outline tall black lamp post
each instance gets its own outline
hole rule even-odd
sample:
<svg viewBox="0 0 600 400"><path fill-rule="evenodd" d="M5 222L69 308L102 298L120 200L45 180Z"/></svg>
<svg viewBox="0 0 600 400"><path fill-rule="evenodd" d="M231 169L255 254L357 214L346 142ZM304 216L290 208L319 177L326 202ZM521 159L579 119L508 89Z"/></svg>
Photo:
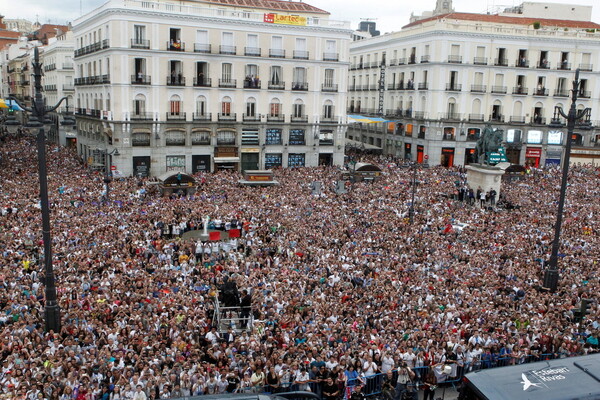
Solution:
<svg viewBox="0 0 600 400"><path fill-rule="evenodd" d="M34 100L31 107L26 107L16 99L13 99L26 111L32 114L28 127L39 128L37 135L38 168L40 187L40 195L42 218L42 229L44 249L45 295L45 327L47 331L59 332L61 324L60 309L57 300L54 270L53 272L51 241L49 200L48 197L46 159L46 140L44 130L42 123L46 114L57 109L62 102L67 97L63 97L54 107L47 107L45 104L45 99L42 95L42 86L41 82L42 74L42 65L39 59L39 51L37 47L34 50L34 60L32 63L35 86L35 93Z"/></svg>
<svg viewBox="0 0 600 400"><path fill-rule="evenodd" d="M112 174L110 158L109 156L115 155L116 156L120 155L117 148L110 152L106 149L101 151L104 156L105 171L105 175L103 180L105 184L105 200L108 202L110 198L109 197L110 184L112 181Z"/></svg>
<svg viewBox="0 0 600 400"><path fill-rule="evenodd" d="M572 137L576 122L587 116L589 117L590 109L576 110L576 102L579 92L579 69L577 69L573 83L572 96L572 102L568 114L565 114L561 107L555 107L555 113L551 125L560 126L560 115L567 120L567 138L565 151L565 155L563 161L562 176L558 206L554 237L549 265L544 274L543 287L554 293L557 289L559 277L558 262L558 253L560 245L560 237L563 213L567 186L571 147L572 145Z"/></svg>

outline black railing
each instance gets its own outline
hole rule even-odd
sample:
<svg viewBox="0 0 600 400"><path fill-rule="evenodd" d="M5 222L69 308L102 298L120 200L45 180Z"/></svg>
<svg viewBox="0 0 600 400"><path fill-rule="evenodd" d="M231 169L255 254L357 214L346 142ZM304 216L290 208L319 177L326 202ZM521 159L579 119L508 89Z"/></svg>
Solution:
<svg viewBox="0 0 600 400"><path fill-rule="evenodd" d="M294 50L293 53L293 58L296 59L308 60L309 58L309 53L308 51L298 50Z"/></svg>
<svg viewBox="0 0 600 400"><path fill-rule="evenodd" d="M74 85L67 84L63 84L63 91L74 91L75 89Z"/></svg>
<svg viewBox="0 0 600 400"><path fill-rule="evenodd" d="M147 75L139 74L135 75L131 75L131 84L136 85L150 85L151 83L151 76Z"/></svg>
<svg viewBox="0 0 600 400"><path fill-rule="evenodd" d="M506 94L507 92L507 87L505 86L492 86L491 93L498 94Z"/></svg>
<svg viewBox="0 0 600 400"><path fill-rule="evenodd" d="M63 63L62 65L62 69L65 70L72 70L74 69L74 65L71 63Z"/></svg>
<svg viewBox="0 0 600 400"><path fill-rule="evenodd" d="M448 58L448 63L462 63L462 56L456 55L449 55Z"/></svg>
<svg viewBox="0 0 600 400"><path fill-rule="evenodd" d="M496 122L504 122L504 116L500 114L493 114L489 116L489 121Z"/></svg>
<svg viewBox="0 0 600 400"><path fill-rule="evenodd" d="M247 89L261 89L261 81L256 79L248 78L243 81L244 83L244 88Z"/></svg>
<svg viewBox="0 0 600 400"><path fill-rule="evenodd" d="M324 53L323 54L323 61L339 61L339 55L338 53L326 52Z"/></svg>
<svg viewBox="0 0 600 400"><path fill-rule="evenodd" d="M496 58L494 61L494 65L497 66L508 66L508 59L504 58Z"/></svg>
<svg viewBox="0 0 600 400"><path fill-rule="evenodd" d="M482 114L469 114L468 116L468 120L471 121L484 121L484 115Z"/></svg>
<svg viewBox="0 0 600 400"><path fill-rule="evenodd" d="M219 48L219 53L222 54L231 55L235 55L237 50L236 47L237 46L229 45L220 45Z"/></svg>
<svg viewBox="0 0 600 400"><path fill-rule="evenodd" d="M220 121L224 121L235 122L237 118L236 115L236 113L218 113L218 120Z"/></svg>
<svg viewBox="0 0 600 400"><path fill-rule="evenodd" d="M537 66L538 68L543 69L550 69L550 62L544 60L540 60L539 64Z"/></svg>
<svg viewBox="0 0 600 400"><path fill-rule="evenodd" d="M546 125L546 118L544 117L538 116L534 116L530 118L530 123L533 125Z"/></svg>
<svg viewBox="0 0 600 400"><path fill-rule="evenodd" d="M193 112L193 120L196 121L211 121L212 119L212 113L199 113L195 112L194 114Z"/></svg>
<svg viewBox="0 0 600 400"><path fill-rule="evenodd" d="M242 120L248 122L257 122L261 120L261 114L255 114L257 113L252 114L248 114L244 113L242 116Z"/></svg>
<svg viewBox="0 0 600 400"><path fill-rule="evenodd" d="M185 50L185 44L184 42L176 41L170 41L166 43L166 49L169 51L175 51L184 52Z"/></svg>
<svg viewBox="0 0 600 400"><path fill-rule="evenodd" d="M153 120L154 117L154 113L141 111L139 112L134 112L130 114L130 120Z"/></svg>
<svg viewBox="0 0 600 400"><path fill-rule="evenodd" d="M558 64L557 69L560 70L569 70L571 69L571 65L568 61L564 60Z"/></svg>
<svg viewBox="0 0 600 400"><path fill-rule="evenodd" d="M471 92L478 93L485 93L486 91L486 85L471 85Z"/></svg>
<svg viewBox="0 0 600 400"><path fill-rule="evenodd" d="M424 55L420 57L422 58L421 59L420 62L422 63L426 63L430 62L430 55Z"/></svg>
<svg viewBox="0 0 600 400"><path fill-rule="evenodd" d="M169 120L174 120L185 121L186 119L186 113L184 112L167 112L166 115L166 119Z"/></svg>
<svg viewBox="0 0 600 400"><path fill-rule="evenodd" d="M428 90L428 82L420 82L422 83L418 83L418 90Z"/></svg>
<svg viewBox="0 0 600 400"><path fill-rule="evenodd" d="M583 64L579 64L579 68L582 72L583 71L589 72L593 70L593 65L591 64L585 64L581 63Z"/></svg>
<svg viewBox="0 0 600 400"><path fill-rule="evenodd" d="M512 123L518 123L522 124L525 123L525 116L510 116L509 118L509 122Z"/></svg>
<svg viewBox="0 0 600 400"><path fill-rule="evenodd" d="M211 53L211 44L201 43L194 43L194 52L203 53Z"/></svg>
<svg viewBox="0 0 600 400"><path fill-rule="evenodd" d="M322 89L320 89L324 92L338 92L338 84L322 84Z"/></svg>
<svg viewBox="0 0 600 400"><path fill-rule="evenodd" d="M473 64L476 65L487 65L488 61L487 57L474 57Z"/></svg>
<svg viewBox="0 0 600 400"><path fill-rule="evenodd" d="M150 41L146 39L134 38L130 41L131 48L140 49L150 49Z"/></svg>
<svg viewBox="0 0 600 400"><path fill-rule="evenodd" d="M257 47L245 47L244 50L244 55L247 56L261 56L261 48Z"/></svg>
<svg viewBox="0 0 600 400"><path fill-rule="evenodd" d="M449 120L460 120L461 118L460 114L458 113L451 112L443 114L442 119Z"/></svg>
<svg viewBox="0 0 600 400"><path fill-rule="evenodd" d="M529 60L524 58L521 58L515 61L515 67L522 68L529 68Z"/></svg>
<svg viewBox="0 0 600 400"><path fill-rule="evenodd" d="M285 116L282 114L278 114L270 115L272 114L267 114L267 122L279 122L283 123L285 119Z"/></svg>
<svg viewBox="0 0 600 400"><path fill-rule="evenodd" d="M193 86L198 87L210 87L212 86L211 82L211 78L195 77L193 80Z"/></svg>
<svg viewBox="0 0 600 400"><path fill-rule="evenodd" d="M568 90L555 90L554 93L554 97L569 97L570 95L570 91Z"/></svg>
<svg viewBox="0 0 600 400"><path fill-rule="evenodd" d="M548 96L549 90L545 88L538 88L534 90L533 93L534 96Z"/></svg>
<svg viewBox="0 0 600 400"><path fill-rule="evenodd" d="M461 91L462 86L461 84L457 84L447 83L446 86L446 91Z"/></svg>
<svg viewBox="0 0 600 400"><path fill-rule="evenodd" d="M283 49L269 49L269 57L274 58L285 58L285 50Z"/></svg>
<svg viewBox="0 0 600 400"><path fill-rule="evenodd" d="M220 88L236 88L237 84L237 80L235 79L219 79L219 81L218 83Z"/></svg>
<svg viewBox="0 0 600 400"><path fill-rule="evenodd" d="M512 95L527 95L528 93L528 88L519 86L515 87L513 87Z"/></svg>
<svg viewBox="0 0 600 400"><path fill-rule="evenodd" d="M268 89L273 90L285 90L285 82L281 81L269 81L268 84Z"/></svg>
<svg viewBox="0 0 600 400"><path fill-rule="evenodd" d="M308 122L308 116L306 115L295 115L297 116L292 115L290 119L291 122L294 123L304 123Z"/></svg>
<svg viewBox="0 0 600 400"><path fill-rule="evenodd" d="M178 75L180 76L174 76L172 75L167 77L167 83L165 83L169 86L185 86L186 81L185 77Z"/></svg>
<svg viewBox="0 0 600 400"><path fill-rule="evenodd" d="M308 82L292 82L292 90L303 91L308 91Z"/></svg>

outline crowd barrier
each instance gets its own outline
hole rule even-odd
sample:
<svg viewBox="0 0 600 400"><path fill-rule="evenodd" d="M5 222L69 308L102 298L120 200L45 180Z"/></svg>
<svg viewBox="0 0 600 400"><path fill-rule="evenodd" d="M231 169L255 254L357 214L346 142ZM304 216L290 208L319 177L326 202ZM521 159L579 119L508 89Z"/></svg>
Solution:
<svg viewBox="0 0 600 400"><path fill-rule="evenodd" d="M582 354L549 354L531 355L519 357L511 356L500 357L492 354L483 354L478 360L460 365L456 363L450 363L451 370L449 374L444 374L442 370L443 364L432 366L423 366L411 368L415 374L415 378L405 386L410 391L423 390L423 381L432 368L439 385L455 388L466 373L484 369L488 369L568 357ZM349 380L338 398L345 399L349 397L356 386L361 385L364 395L373 399L377 398L387 400L401 400L397 392L386 391L383 386L385 374L380 373L368 376L362 376L356 379ZM305 384L298 384L291 382L287 382L274 387L268 385L243 388L236 393L255 394L275 394L279 393L306 390ZM309 390L321 398L321 386L318 382L310 381L308 384ZM178 397L177 400L198 400L205 396L191 396L189 397ZM394 382L397 378L397 370L394 370Z"/></svg>

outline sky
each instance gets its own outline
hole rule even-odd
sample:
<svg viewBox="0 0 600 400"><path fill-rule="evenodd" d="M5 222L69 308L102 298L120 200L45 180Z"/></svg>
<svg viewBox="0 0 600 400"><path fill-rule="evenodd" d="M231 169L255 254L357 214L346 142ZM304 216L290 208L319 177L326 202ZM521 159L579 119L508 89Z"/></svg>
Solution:
<svg viewBox="0 0 600 400"><path fill-rule="evenodd" d="M429 11L435 9L435 0L427 0L416 3L406 0L303 0L308 3L331 13L330 19L338 20L351 21L353 28L357 28L361 20L368 19L377 23L377 28L383 33L400 30L402 26L408 24L411 13L420 14L424 11ZM0 0L0 13L8 18L25 18L33 21L38 20L42 23L63 24L73 20L81 15L80 9L85 14L102 4L107 0ZM493 12L520 4L523 1L503 0L453 0L453 6L456 12L471 12L478 13ZM538 2L562 3L594 6L592 21L600 23L600 2L596 0L547 0Z"/></svg>

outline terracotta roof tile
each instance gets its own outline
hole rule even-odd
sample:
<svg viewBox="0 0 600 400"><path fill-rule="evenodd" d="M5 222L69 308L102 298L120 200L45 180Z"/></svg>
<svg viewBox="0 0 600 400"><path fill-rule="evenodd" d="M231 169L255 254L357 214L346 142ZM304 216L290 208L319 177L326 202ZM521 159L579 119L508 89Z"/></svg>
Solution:
<svg viewBox="0 0 600 400"><path fill-rule="evenodd" d="M580 29L600 29L600 25L590 21L579 21L554 19L532 18L506 16L495 14L454 13L448 13L435 16L416 21L404 26L403 28L413 27L429 21L443 19L471 21L480 22L505 24L520 25L531 25L535 22L540 22L542 27L552 27Z"/></svg>
<svg viewBox="0 0 600 400"><path fill-rule="evenodd" d="M266 9L274 11L297 12L302 12L324 14L330 15L330 13L321 9L302 2L282 0L203 0L202 2L208 3L242 7Z"/></svg>

